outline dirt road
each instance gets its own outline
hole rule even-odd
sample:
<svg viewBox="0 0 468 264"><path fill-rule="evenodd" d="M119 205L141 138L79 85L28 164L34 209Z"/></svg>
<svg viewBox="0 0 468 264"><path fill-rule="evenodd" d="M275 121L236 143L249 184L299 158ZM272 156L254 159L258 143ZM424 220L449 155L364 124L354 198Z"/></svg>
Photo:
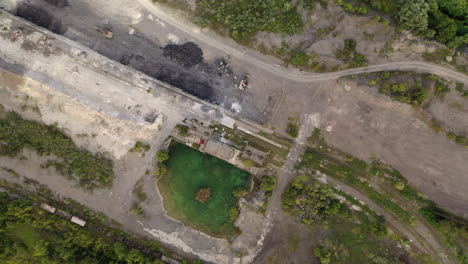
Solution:
<svg viewBox="0 0 468 264"><path fill-rule="evenodd" d="M412 71L430 73L462 82L468 83L468 76L441 66L425 62L415 61L405 61L382 64L365 67L344 70L335 72L319 74L301 72L297 70L276 66L279 60L262 55L255 51L247 49L231 40L218 36L211 32L205 31L187 21L183 18L175 16L176 14L155 4L150 0L138 0L138 2L148 10L152 14L161 20L176 27L180 30L190 35L195 39L211 46L215 49L221 50L232 56L249 64L253 65L271 73L296 82L311 82L335 79L345 76L356 74L383 71L393 71L397 70Z"/></svg>

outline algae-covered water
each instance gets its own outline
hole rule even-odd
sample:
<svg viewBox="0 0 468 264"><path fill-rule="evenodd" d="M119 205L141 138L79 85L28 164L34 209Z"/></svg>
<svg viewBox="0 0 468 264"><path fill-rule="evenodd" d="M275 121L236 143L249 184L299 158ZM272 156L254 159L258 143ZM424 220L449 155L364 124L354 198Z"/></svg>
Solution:
<svg viewBox="0 0 468 264"><path fill-rule="evenodd" d="M237 207L238 199L231 193L237 188L249 189L251 178L250 174L222 160L207 154L202 153L181 143L174 143L169 147L170 158L166 163L169 170L169 174L160 179L158 183L164 198L164 204L170 215L190 226L194 228L212 235L224 237L232 235L234 228L233 222L230 218L229 210L233 207ZM197 192L202 188L211 188L211 199L203 204L199 202L195 199Z"/></svg>

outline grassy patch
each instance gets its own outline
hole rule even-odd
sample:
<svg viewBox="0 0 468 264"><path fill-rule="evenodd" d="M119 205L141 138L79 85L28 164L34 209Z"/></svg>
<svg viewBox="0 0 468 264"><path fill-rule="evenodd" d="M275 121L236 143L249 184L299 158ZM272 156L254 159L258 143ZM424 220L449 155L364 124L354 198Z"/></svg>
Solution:
<svg viewBox="0 0 468 264"><path fill-rule="evenodd" d="M438 48L433 52L429 53L429 52L424 53L423 56L424 59L431 62L438 63L447 62L445 58L452 55L452 51L448 49L444 48Z"/></svg>
<svg viewBox="0 0 468 264"><path fill-rule="evenodd" d="M187 136L189 129L189 127L185 125L179 124L177 124L176 127L177 130L179 135L183 137Z"/></svg>
<svg viewBox="0 0 468 264"><path fill-rule="evenodd" d="M291 137L296 138L298 137L299 133L299 128L300 124L299 119L298 117L289 117L288 120L287 128L287 132Z"/></svg>
<svg viewBox="0 0 468 264"><path fill-rule="evenodd" d="M233 195L236 189L240 189L248 190L250 186L250 176L248 172L243 171L224 161L217 158L200 152L180 143L173 143L170 147L170 159L165 162L169 169L169 173L157 182L164 197L164 204L169 213L178 219L190 226L199 230L218 237L230 237L236 235L238 231L233 225L235 220L231 216L233 211L232 208L237 208L238 199ZM203 203L196 200L197 194L202 189L210 189L210 198Z"/></svg>
<svg viewBox="0 0 468 264"><path fill-rule="evenodd" d="M144 188L144 181L145 180L141 179L139 180L138 180L133 189L132 194L139 200L143 202L144 201L147 199L147 196L143 188Z"/></svg>
<svg viewBox="0 0 468 264"><path fill-rule="evenodd" d="M48 126L38 122L26 120L22 118L17 114L13 112L3 112L0 116L0 155L4 155L13 157L17 155L25 148L35 151L39 155L52 155L58 158L49 160L43 165L46 167L54 167L62 174L68 178L75 180L83 187L90 189L107 186L110 184L115 176L113 170L113 164L111 160L106 158L100 153L94 154L84 149L77 147L72 140L55 126L50 125Z"/></svg>

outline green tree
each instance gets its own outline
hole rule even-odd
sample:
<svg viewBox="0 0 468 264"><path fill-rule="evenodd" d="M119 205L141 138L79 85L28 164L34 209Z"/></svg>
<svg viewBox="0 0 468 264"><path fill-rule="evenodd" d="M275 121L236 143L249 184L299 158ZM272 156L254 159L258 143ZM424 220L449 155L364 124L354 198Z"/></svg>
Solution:
<svg viewBox="0 0 468 264"><path fill-rule="evenodd" d="M290 0L271 0L267 1L261 0L239 1L200 0L197 3L197 8L202 15L201 16L212 25L217 28L221 25L229 30L231 37L237 40L242 40L260 31L283 33L293 34L299 32L302 28L302 20Z"/></svg>
<svg viewBox="0 0 468 264"><path fill-rule="evenodd" d="M240 198L245 194L248 192L245 189L241 188L237 188L233 191L233 195L237 198L239 199Z"/></svg>
<svg viewBox="0 0 468 264"><path fill-rule="evenodd" d="M48 255L48 248L49 242L43 240L39 240L35 243L33 251L33 256L36 257L44 257Z"/></svg>
<svg viewBox="0 0 468 264"><path fill-rule="evenodd" d="M290 58L290 62L293 66L298 67L302 67L307 65L309 61L309 57L305 52L299 51L293 51Z"/></svg>
<svg viewBox="0 0 468 264"><path fill-rule="evenodd" d="M342 245L333 244L331 241L327 240L325 243L315 248L314 249L314 255L320 260L321 264L332 264L337 263L341 260L348 254L346 250L344 249Z"/></svg>
<svg viewBox="0 0 468 264"><path fill-rule="evenodd" d="M231 207L229 211L230 219L233 222L237 220L235 219L237 219L239 215L239 210L235 207Z"/></svg>
<svg viewBox="0 0 468 264"><path fill-rule="evenodd" d="M157 154L157 161L161 163L169 159L169 157L170 157L168 152L166 151L158 151Z"/></svg>
<svg viewBox="0 0 468 264"><path fill-rule="evenodd" d="M397 190L402 191L405 187L405 186L404 182L400 181L397 181L394 185L394 186Z"/></svg>
<svg viewBox="0 0 468 264"><path fill-rule="evenodd" d="M453 131L449 131L447 134L447 136L450 140L455 141L457 137L457 136Z"/></svg>
<svg viewBox="0 0 468 264"><path fill-rule="evenodd" d="M277 178L274 176L263 176L261 179L260 188L265 191L268 192L268 191L272 191L276 188L277 182Z"/></svg>
<svg viewBox="0 0 468 264"><path fill-rule="evenodd" d="M438 5L439 3L439 8L444 11L451 16L454 17L466 18L468 15L468 1L464 0L437 0Z"/></svg>
<svg viewBox="0 0 468 264"><path fill-rule="evenodd" d="M417 34L423 34L428 28L428 17L429 5L423 0L406 0L401 6L396 16L398 22L401 27L408 29L412 31Z"/></svg>
<svg viewBox="0 0 468 264"><path fill-rule="evenodd" d="M168 169L168 168L165 164L161 163L157 165L159 166L158 167L157 170L155 174L157 177L161 177L167 175Z"/></svg>

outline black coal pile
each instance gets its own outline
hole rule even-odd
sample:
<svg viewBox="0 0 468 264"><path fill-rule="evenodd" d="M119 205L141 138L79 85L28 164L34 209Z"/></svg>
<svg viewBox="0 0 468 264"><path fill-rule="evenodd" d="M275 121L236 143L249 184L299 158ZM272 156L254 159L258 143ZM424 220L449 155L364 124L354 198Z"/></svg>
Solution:
<svg viewBox="0 0 468 264"><path fill-rule="evenodd" d="M214 90L206 83L199 81L193 73L183 71L180 67L176 67L169 65L164 65L147 60L144 56L130 54L132 55L124 55L121 60L122 64L130 66L135 69L164 82L168 83L183 90L188 93L205 100L210 100Z"/></svg>
<svg viewBox="0 0 468 264"><path fill-rule="evenodd" d="M69 6L68 0L43 0L50 4L57 7L62 8Z"/></svg>
<svg viewBox="0 0 468 264"><path fill-rule="evenodd" d="M62 35L66 32L67 28L63 25L61 21L55 18L46 11L40 8L23 3L17 8L16 15L25 19L37 25L50 30L55 33Z"/></svg>
<svg viewBox="0 0 468 264"><path fill-rule="evenodd" d="M203 51L195 43L191 42L186 43L181 45L174 44L170 44L164 47L163 51L163 55L171 60L172 60L185 67L191 67L197 65L203 61Z"/></svg>

